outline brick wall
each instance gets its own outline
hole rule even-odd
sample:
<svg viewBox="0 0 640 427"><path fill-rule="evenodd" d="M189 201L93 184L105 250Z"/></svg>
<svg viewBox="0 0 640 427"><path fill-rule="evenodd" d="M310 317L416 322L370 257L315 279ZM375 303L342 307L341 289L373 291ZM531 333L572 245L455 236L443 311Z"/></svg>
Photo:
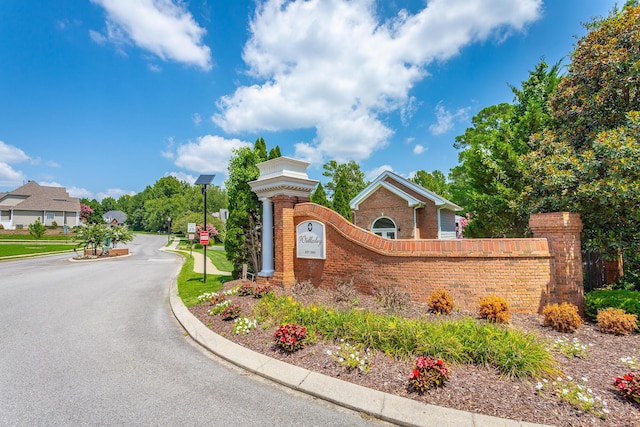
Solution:
<svg viewBox="0 0 640 427"><path fill-rule="evenodd" d="M506 298L514 312L538 312L549 302L569 301L583 308L583 299L579 289L582 285L579 233L582 224L571 214L544 214L531 222L536 238L526 239L401 240L388 240L372 234L350 223L331 210L311 203L296 204L292 213L294 226L303 221L313 219L326 225L326 260L297 259L293 255L293 275L282 281L283 286L291 286L296 281L311 280L316 286L333 287L339 282L352 280L359 292L372 293L376 286L395 285L408 292L414 301L426 302L433 289L444 288L450 292L459 308L476 311L478 299L493 293ZM291 236L291 253L295 255L295 236ZM276 253L276 272L278 267ZM274 209L276 218L279 213Z"/></svg>

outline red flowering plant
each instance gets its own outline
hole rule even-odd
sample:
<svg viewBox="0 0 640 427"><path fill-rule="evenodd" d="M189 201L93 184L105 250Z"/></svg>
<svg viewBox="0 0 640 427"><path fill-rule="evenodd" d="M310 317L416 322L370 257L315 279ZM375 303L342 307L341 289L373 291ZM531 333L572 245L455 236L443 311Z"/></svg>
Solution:
<svg viewBox="0 0 640 427"><path fill-rule="evenodd" d="M271 286L267 285L262 286L258 285L253 288L253 296L256 298L261 298L272 292L272 290Z"/></svg>
<svg viewBox="0 0 640 427"><path fill-rule="evenodd" d="M280 347L291 352L298 350L303 347L306 336L307 329L300 325L293 323L278 326L274 334L275 343Z"/></svg>
<svg viewBox="0 0 640 427"><path fill-rule="evenodd" d="M240 296L249 296L254 295L254 288L252 284L247 282L246 283L242 283L238 289L237 294Z"/></svg>
<svg viewBox="0 0 640 427"><path fill-rule="evenodd" d="M237 304L230 304L224 308L221 314L224 320L231 320L236 318L239 317L241 310L240 306Z"/></svg>
<svg viewBox="0 0 640 427"><path fill-rule="evenodd" d="M409 377L411 386L416 390L423 392L431 388L443 385L445 381L449 379L449 369L441 359L419 356L414 363L413 369Z"/></svg>
<svg viewBox="0 0 640 427"><path fill-rule="evenodd" d="M640 375L634 372L630 372L622 376L614 378L614 384L622 396L634 401L640 405Z"/></svg>

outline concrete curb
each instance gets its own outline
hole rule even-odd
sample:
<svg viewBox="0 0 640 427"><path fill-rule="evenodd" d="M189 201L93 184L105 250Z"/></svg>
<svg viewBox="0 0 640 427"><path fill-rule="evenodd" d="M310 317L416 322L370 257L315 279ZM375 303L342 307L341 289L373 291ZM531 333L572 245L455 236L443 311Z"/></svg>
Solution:
<svg viewBox="0 0 640 427"><path fill-rule="evenodd" d="M220 357L246 370L283 385L316 397L397 425L423 427L534 427L542 425L483 415L421 403L413 400L370 389L288 364L253 351L241 346L218 335L209 329L191 314L178 295L176 282L174 280L169 291L170 306L176 318L190 336L203 347Z"/></svg>

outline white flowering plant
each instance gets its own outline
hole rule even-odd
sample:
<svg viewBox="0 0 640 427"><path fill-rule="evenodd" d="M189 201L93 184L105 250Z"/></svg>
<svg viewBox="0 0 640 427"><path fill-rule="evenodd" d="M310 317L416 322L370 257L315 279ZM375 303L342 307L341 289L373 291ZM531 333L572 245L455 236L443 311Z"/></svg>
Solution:
<svg viewBox="0 0 640 427"><path fill-rule="evenodd" d="M588 355L589 349L593 344L586 345L581 343L578 338L574 338L570 340L566 338L559 338L552 342L551 346L551 350L559 352L570 358L576 357L585 359Z"/></svg>
<svg viewBox="0 0 640 427"><path fill-rule="evenodd" d="M247 317L242 317L234 320L233 331L234 334L237 335L243 334L244 335L248 334L251 330L256 328L257 324L257 319L251 319Z"/></svg>
<svg viewBox="0 0 640 427"><path fill-rule="evenodd" d="M536 390L541 397L547 392L559 399L568 403L576 408L593 414L604 420L609 412L607 403L598 396L594 394L587 384L588 379L584 377L579 381L575 381L572 377L568 376L565 378L559 377L554 381L550 381L545 379L537 383Z"/></svg>
<svg viewBox="0 0 640 427"><path fill-rule="evenodd" d="M231 304L230 300L226 300L214 305L207 313L211 316L219 315Z"/></svg>
<svg viewBox="0 0 640 427"><path fill-rule="evenodd" d="M635 356L629 356L631 357L626 357L620 358L620 361L629 368L636 371L640 369L640 363ZM640 349L639 352L640 354Z"/></svg>
<svg viewBox="0 0 640 427"><path fill-rule="evenodd" d="M369 349L357 344L350 344L341 339L341 345L338 350L334 352L330 350L327 351L327 354L341 365L346 367L350 370L357 369L363 373L370 372L372 360L372 355Z"/></svg>
<svg viewBox="0 0 640 427"><path fill-rule="evenodd" d="M197 297L199 303L202 303L210 301L214 295L218 295L217 294L216 292L210 292L212 293L206 292Z"/></svg>

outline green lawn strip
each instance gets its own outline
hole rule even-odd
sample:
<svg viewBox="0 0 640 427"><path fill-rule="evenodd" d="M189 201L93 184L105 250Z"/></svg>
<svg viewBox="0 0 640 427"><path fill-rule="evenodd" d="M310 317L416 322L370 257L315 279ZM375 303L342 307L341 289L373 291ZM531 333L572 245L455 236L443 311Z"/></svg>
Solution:
<svg viewBox="0 0 640 427"><path fill-rule="evenodd" d="M22 243L14 244L0 244L0 258L5 257L23 255L31 255L43 253L58 252L64 252L73 250L78 245L74 244L46 244L34 242L27 244Z"/></svg>
<svg viewBox="0 0 640 427"><path fill-rule="evenodd" d="M1 233L0 231L0 241L35 241L34 237L28 234L17 234ZM66 240L71 241L73 236L70 234L66 236L61 234L62 235L45 235L37 241L64 241Z"/></svg>
<svg viewBox="0 0 640 427"><path fill-rule="evenodd" d="M194 258L185 253L186 260L181 270L177 280L178 289L178 293L185 306L192 306L197 304L199 296L207 292L215 292L222 289L223 281L229 280L231 276L207 275L206 283L203 283L203 273L194 273Z"/></svg>
<svg viewBox="0 0 640 427"><path fill-rule="evenodd" d="M207 252L207 257L211 259L211 260L218 270L226 272L231 272L233 269L232 263L227 260L226 256L226 252L224 250L220 250L209 249Z"/></svg>
<svg viewBox="0 0 640 427"><path fill-rule="evenodd" d="M223 247L220 247L220 249L213 249L213 247L209 247L207 251L207 257L210 258L216 268L221 271L230 272L234 269L232 263L228 261L226 257L226 253ZM190 250L188 240L182 239L179 246L180 250L187 251L191 250L191 251L203 254L202 246L198 244L194 244Z"/></svg>
<svg viewBox="0 0 640 427"><path fill-rule="evenodd" d="M516 378L538 378L551 377L558 374L557 363L546 345L546 341L536 334L524 332L517 329L476 320L470 317L458 320L445 320L425 321L421 319L409 319L399 315L381 315L360 309L341 310L319 306L302 306L290 298L269 296L260 300L256 306L254 314L259 322L269 324L298 323L328 340L342 339L380 351L390 356L406 359L421 355L441 358L450 363L467 363L496 368L504 376Z"/></svg>

